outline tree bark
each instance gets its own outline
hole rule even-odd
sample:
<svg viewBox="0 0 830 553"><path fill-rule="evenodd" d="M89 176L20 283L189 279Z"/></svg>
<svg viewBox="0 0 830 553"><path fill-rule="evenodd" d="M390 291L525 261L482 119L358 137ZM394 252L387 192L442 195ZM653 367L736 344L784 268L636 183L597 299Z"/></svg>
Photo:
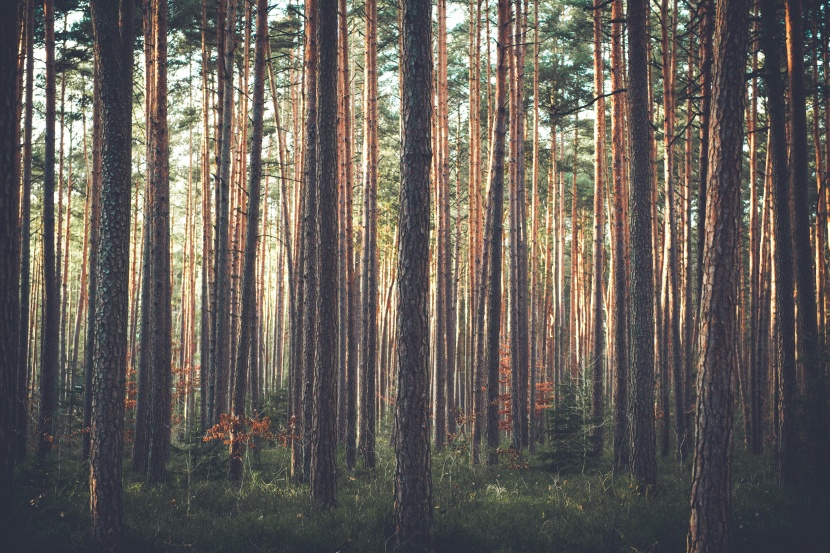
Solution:
<svg viewBox="0 0 830 553"><path fill-rule="evenodd" d="M402 137L398 261L398 298L396 331L398 388L395 425L394 530L396 546L401 551L428 551L432 549L432 515L433 511L428 413L429 381L429 253L430 169L432 161L430 130L432 103L431 3L427 0L404 0L402 7L402 90L401 99L403 130Z"/></svg>
<svg viewBox="0 0 830 553"><path fill-rule="evenodd" d="M765 0L761 5L761 46L764 51L770 133L768 149L770 153L771 177L769 181L772 200L774 236L774 259L775 315L777 331L776 356L778 370L780 401L778 427L778 445L781 476L785 483L792 484L797 481L799 466L799 440L797 424L797 387L795 358L794 283L791 192L788 181L788 159L784 84L780 74L781 62L779 50L782 40L777 15L778 4L771 0Z"/></svg>
<svg viewBox="0 0 830 553"><path fill-rule="evenodd" d="M16 105L18 101L18 79L4 75L0 89L0 256L4 261L0 266L0 405L0 502L0 526L5 531L12 531L15 509L13 486L16 441L15 430L17 381L19 345L21 327L19 287L20 273L18 242L18 205L20 185L18 148L19 144L19 123ZM16 67L20 34L20 13L15 2L5 2L7 12L0 22L0 68ZM31 97L29 94L27 120L30 124ZM30 17L33 12L31 8L27 11ZM34 27L30 23L28 33Z"/></svg>
<svg viewBox="0 0 830 553"><path fill-rule="evenodd" d="M91 6L96 52L101 80L102 146L101 244L97 267L99 290L95 312L95 348L93 358L93 392L90 467L90 489L93 539L99 548L119 551L124 545L125 533L121 478L122 467L127 330L131 173L132 127L133 1L127 0L117 2L93 0Z"/></svg>
<svg viewBox="0 0 830 553"><path fill-rule="evenodd" d="M628 466L630 453L630 437L628 423L628 370L629 356L628 339L629 333L628 260L625 236L629 236L627 200L625 185L625 116L624 97L618 93L611 97L613 200L614 256L613 276L615 301L612 315L614 334L614 354L613 363L614 385L614 463L617 470ZM611 64L611 89L616 90L623 88L622 21L622 0L616 0L612 3Z"/></svg>
<svg viewBox="0 0 830 553"><path fill-rule="evenodd" d="M628 93L631 158L630 222L631 246L631 364L632 368L631 387L631 436L632 440L631 469L638 486L643 489L656 485L656 455L654 403L654 345L653 334L654 324L653 301L654 290L653 273L651 197L652 182L651 159L651 133L648 109L647 65L648 61L648 38L646 26L648 3L643 0L631 0L628 7L629 55L628 61L629 79Z"/></svg>
<svg viewBox="0 0 830 553"><path fill-rule="evenodd" d="M17 361L19 365L16 377L16 393L15 428L17 433L16 448L16 459L21 460L25 457L28 431L27 384L29 349L29 317L31 285L31 263L30 259L31 221L32 159L32 137L34 74L34 8L35 0L26 0L26 64L23 159L23 185L20 201L20 233L21 247L20 251L19 344ZM85 444L89 442L85 433Z"/></svg>
<svg viewBox="0 0 830 553"><path fill-rule="evenodd" d="M603 290L605 222L603 217L606 165L605 150L606 129L604 91L604 68L602 46L602 12L597 1L593 10L594 84L594 95L599 98L595 104L594 143L595 148L594 171L594 202L592 306L592 354L590 360L592 368L592 406L593 430L592 434L594 451L598 453L603 449L604 437L602 420L604 412L604 395L603 382L606 354L604 319L604 297Z"/></svg>
<svg viewBox="0 0 830 553"><path fill-rule="evenodd" d="M830 458L830 437L827 401L828 397L825 352L817 318L816 283L812 262L808 165L806 98L804 75L804 38L802 0L787 0L785 4L786 10L786 38L790 101L789 106L790 166L789 183L793 205L793 245L798 319L797 323L799 355L804 372L806 390L805 417L806 442L810 444L809 453L813 477L819 490L826 491L830 483L826 468ZM819 115L814 109L814 117Z"/></svg>
<svg viewBox="0 0 830 553"><path fill-rule="evenodd" d="M316 216L319 240L318 251L319 282L317 301L317 329L314 371L312 457L310 477L312 498L323 507L334 506L336 493L336 456L337 450L336 411L337 311L337 132L337 0L319 0L319 23L317 29L319 60L317 138L318 142L316 172L319 199Z"/></svg>
<svg viewBox="0 0 830 553"><path fill-rule="evenodd" d="M152 312L150 344L150 401L147 424L148 438L148 458L147 462L148 478L150 482L159 482L163 477L170 439L172 360L172 318L170 264L170 212L169 143L167 125L167 23L168 13L167 0L151 0L151 9L154 14L154 74L155 82L152 112L154 137L151 146L154 150L150 184L153 189L152 260L152 285L151 292Z"/></svg>
<svg viewBox="0 0 830 553"><path fill-rule="evenodd" d="M700 335L699 346L695 442L692 483L690 529L687 541L687 552L729 551L732 482L733 414L733 389L732 376L737 364L736 280L738 276L741 206L741 185L746 52L748 32L748 2L744 0L724 0L717 6L712 81L712 110L710 122L709 175L707 186L707 200Z"/></svg>
<svg viewBox="0 0 830 553"><path fill-rule="evenodd" d="M375 468L375 435L377 423L375 410L377 359L378 328L377 315L378 308L377 211L378 132L377 83L377 6L375 0L367 0L365 5L366 15L364 83L364 120L363 175L364 179L363 194L363 235L361 277L362 322L361 377L360 457L367 468Z"/></svg>
<svg viewBox="0 0 830 553"><path fill-rule="evenodd" d="M227 8L223 19L218 22L224 27L221 53L221 77L219 81L222 91L220 155L216 186L218 192L215 249L215 271L216 303L214 311L215 355L212 359L213 403L212 422L218 422L220 415L228 411L228 381L230 370L230 295L229 226L232 132L233 110L233 75L237 0L227 0Z"/></svg>
<svg viewBox="0 0 830 553"><path fill-rule="evenodd" d="M54 202L55 180L55 129L56 119L55 98L56 94L55 79L55 59L54 0L46 0L44 4L45 25L46 79L46 108L43 198L43 289L40 387L41 399L38 423L38 456L43 459L51 452L54 429L54 416L57 406L57 397L59 354L59 294L56 270L55 235L55 207Z"/></svg>
<svg viewBox="0 0 830 553"><path fill-rule="evenodd" d="M245 399L248 381L249 367L253 368L257 351L251 346L256 343L255 335L258 331L256 324L256 255L258 247L258 236L260 212L260 184L262 173L262 155L266 46L268 38L267 17L267 0L257 0L257 13L254 80L249 182L243 271L241 324L233 390L229 479L239 481L242 477L243 468L242 461L244 446L239 435L245 433ZM253 371L251 383L255 383Z"/></svg>

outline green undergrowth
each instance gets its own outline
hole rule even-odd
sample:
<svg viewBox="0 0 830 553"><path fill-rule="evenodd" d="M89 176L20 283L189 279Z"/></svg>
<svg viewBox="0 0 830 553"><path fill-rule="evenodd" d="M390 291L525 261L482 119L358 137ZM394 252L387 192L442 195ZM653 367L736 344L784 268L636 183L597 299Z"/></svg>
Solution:
<svg viewBox="0 0 830 553"><path fill-rule="evenodd" d="M288 451L280 447L265 449L258 464L248 457L244 480L236 485L226 481L227 451L218 443L173 449L165 484L151 486L130 471L128 458L124 465L124 504L130 551L291 551L314 552L391 551L394 456L386 438L381 441L376 471L346 470L342 457L338 467L338 508L320 513L309 500L307 486L294 483L288 475ZM433 456L434 527L436 551L676 552L684 550L689 511L690 465L660 459L658 488L645 496L637 495L628 477L612 472L609 452L568 470L553 471L544 445L538 453L518 460L504 455L498 467L470 467L464 448L446 451ZM825 551L828 511L810 507L799 495L779 487L770 457L754 458L736 447L734 471L733 551ZM16 548L7 551L91 551L87 473L75 454L64 453L45 462L29 460L17 470Z"/></svg>

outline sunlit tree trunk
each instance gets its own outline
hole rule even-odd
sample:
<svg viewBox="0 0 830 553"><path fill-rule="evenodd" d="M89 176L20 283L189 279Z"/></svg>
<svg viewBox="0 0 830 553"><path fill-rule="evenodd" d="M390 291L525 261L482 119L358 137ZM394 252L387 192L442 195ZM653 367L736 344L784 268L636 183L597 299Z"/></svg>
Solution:
<svg viewBox="0 0 830 553"><path fill-rule="evenodd" d="M624 237L628 235L628 200L625 187L626 170L624 153L625 143L625 114L624 97L618 93L611 97L612 166L613 190L614 267L613 278L615 299L613 312L614 346L613 371L614 377L614 457L615 467L620 469L628 465L630 452L630 437L628 423L628 387L629 381L628 366L629 360L628 337L629 332L628 271L626 241ZM623 89L622 24L622 0L616 0L612 3L611 64L611 92Z"/></svg>
<svg viewBox="0 0 830 553"><path fill-rule="evenodd" d="M709 175L707 186L707 202L704 257L698 368L698 390L692 487L690 528L687 543L688 552L729 551L732 484L733 394L732 375L737 363L736 348L739 339L735 314L736 298L736 281L739 277L739 240L742 208L741 187L746 51L748 31L748 6L746 0L723 0L717 7L712 80L712 109L710 122Z"/></svg>
<svg viewBox="0 0 830 553"><path fill-rule="evenodd" d="M591 346L592 386L593 447L597 453L603 449L604 437L602 421L604 408L603 378L606 354L604 318L603 276L604 268L604 237L605 233L604 208L605 175L606 171L605 149L606 131L604 88L604 68L602 46L603 27L600 5L595 1L593 12L594 82L594 95L599 99L595 102L594 143L594 198L592 308L591 320L592 332Z"/></svg>

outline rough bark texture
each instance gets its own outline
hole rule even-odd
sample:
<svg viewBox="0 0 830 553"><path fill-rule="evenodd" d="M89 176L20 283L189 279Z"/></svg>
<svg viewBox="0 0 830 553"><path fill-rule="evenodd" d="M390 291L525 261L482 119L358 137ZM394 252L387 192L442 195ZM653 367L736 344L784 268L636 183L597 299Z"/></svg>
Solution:
<svg viewBox="0 0 830 553"><path fill-rule="evenodd" d="M429 255L430 170L432 159L430 130L432 106L431 4L429 0L404 0L402 7L402 119L403 123L398 254L398 299L396 332L398 388L394 440L396 462L394 481L394 529L396 546L401 551L428 551L432 549L432 517L433 511L428 412L429 382Z"/></svg>
<svg viewBox="0 0 830 553"><path fill-rule="evenodd" d="M696 287L698 303L698 317L700 309L702 295L703 261L705 238L705 218L707 199L707 184L709 171L708 158L708 152L710 137L710 128L709 123L710 117L713 45L714 0L701 0L698 6L698 12L700 20L700 81L701 93L699 157L699 178L697 220L698 235L697 256L697 280Z"/></svg>
<svg viewBox="0 0 830 553"><path fill-rule="evenodd" d="M748 32L748 2L744 0L723 0L717 7L713 65L712 108L710 123L709 175L704 257L701 320L699 347L695 438L690 525L687 546L689 552L724 552L729 550L732 481L733 415L733 373L737 365L737 346L736 290L739 260L739 238L741 215L741 185L746 49Z"/></svg>
<svg viewBox="0 0 830 553"><path fill-rule="evenodd" d="M101 549L119 550L124 544L124 528L121 478L123 446L125 380L126 366L129 252L132 130L132 92L133 2L129 0L116 1L92 0L91 6L95 43L95 53L100 68L102 120L102 177L100 251L97 268L99 292L95 313L95 338L90 467L90 489L93 539Z"/></svg>
<svg viewBox="0 0 830 553"><path fill-rule="evenodd" d="M652 142L648 109L649 105L647 68L648 54L648 38L646 26L649 2L642 0L630 0L628 10L629 52L628 62L629 76L629 117L631 157L630 221L631 235L631 267L630 271L631 293L631 437L632 441L631 460L631 471L641 489L656 484L656 455L654 403L654 346L653 333L654 323L653 300L654 290L653 275L651 195L652 184L651 155Z"/></svg>
<svg viewBox="0 0 830 553"><path fill-rule="evenodd" d="M337 451L336 412L337 314L337 136L337 0L319 0L319 23L317 29L319 52L319 63L317 136L318 144L316 171L319 197L316 217L319 236L318 256L319 280L317 329L314 374L312 453L310 477L312 498L321 506L330 507L334 505L336 496L336 455Z"/></svg>
<svg viewBox="0 0 830 553"><path fill-rule="evenodd" d="M7 68L16 67L20 27L18 11L14 2L3 2L7 12L0 22L0 65L4 72L0 86L0 259L5 260L0 265L0 522L0 528L10 531L14 513L13 476L15 460L15 386L18 367L18 334L20 330L18 288L19 284L18 239L19 160L17 155L19 139L19 124L16 107L18 92L18 79L8 77Z"/></svg>
<svg viewBox="0 0 830 553"><path fill-rule="evenodd" d="M95 310L97 303L97 273L96 268L99 251L101 210L102 144L102 129L100 91L100 69L97 58L95 62L94 79L93 137L92 144L93 153L92 176L91 180L92 188L92 196L90 204L89 270L87 324L86 332L84 358L85 367L84 378L84 397L83 428L89 429L91 424L92 408L93 358L95 341L94 329L95 317ZM88 461L90 452L90 433L85 431L83 441L82 458Z"/></svg>

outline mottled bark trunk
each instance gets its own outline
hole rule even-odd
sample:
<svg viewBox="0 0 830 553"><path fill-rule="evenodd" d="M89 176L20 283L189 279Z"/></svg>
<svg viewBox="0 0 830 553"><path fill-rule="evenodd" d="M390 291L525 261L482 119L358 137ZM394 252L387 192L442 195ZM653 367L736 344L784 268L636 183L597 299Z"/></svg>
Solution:
<svg viewBox="0 0 830 553"><path fill-rule="evenodd" d="M100 549L119 550L124 546L125 531L121 480L123 445L125 380L126 369L128 290L132 136L133 2L129 0L116 1L92 0L91 6L95 43L95 54L99 65L101 81L100 91L102 118L102 175L100 249L97 267L99 289L94 322L95 346L93 358L93 391L90 464L90 490L93 540Z"/></svg>

